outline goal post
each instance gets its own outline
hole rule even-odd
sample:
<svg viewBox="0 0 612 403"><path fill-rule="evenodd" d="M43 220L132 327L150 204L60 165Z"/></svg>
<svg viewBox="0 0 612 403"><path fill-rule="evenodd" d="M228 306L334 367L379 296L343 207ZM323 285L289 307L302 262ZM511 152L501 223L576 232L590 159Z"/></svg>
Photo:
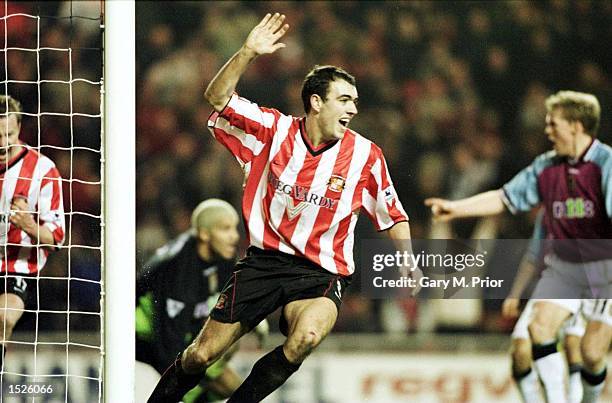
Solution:
<svg viewBox="0 0 612 403"><path fill-rule="evenodd" d="M134 365L135 359L134 326L135 276L135 3L131 0L107 0L105 4L104 27L105 32L104 59L104 152L105 160L104 221L104 260L102 277L104 282L104 364L104 402L126 402L134 400Z"/></svg>

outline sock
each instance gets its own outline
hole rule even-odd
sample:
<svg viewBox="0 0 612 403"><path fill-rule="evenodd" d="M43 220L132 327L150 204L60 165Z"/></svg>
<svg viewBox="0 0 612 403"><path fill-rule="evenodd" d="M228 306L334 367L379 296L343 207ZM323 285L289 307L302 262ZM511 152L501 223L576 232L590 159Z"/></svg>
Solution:
<svg viewBox="0 0 612 403"><path fill-rule="evenodd" d="M539 380L537 373L530 368L528 370L522 373L513 373L513 377L517 385L520 394L524 403L541 403L542 399Z"/></svg>
<svg viewBox="0 0 612 403"><path fill-rule="evenodd" d="M249 403L261 401L279 387L299 368L300 364L294 364L288 361L283 351L282 344L258 360L253 367L249 375L236 391L231 396L227 403Z"/></svg>
<svg viewBox="0 0 612 403"><path fill-rule="evenodd" d="M163 374L147 402L150 403L178 403L187 392L195 387L204 376L204 372L196 374L186 374L182 368L181 361L181 353L177 358Z"/></svg>
<svg viewBox="0 0 612 403"><path fill-rule="evenodd" d="M569 366L569 380L568 384L569 388L568 393L568 397L569 403L581 403L582 399L583 391L581 376L582 365L578 364L573 364Z"/></svg>
<svg viewBox="0 0 612 403"><path fill-rule="evenodd" d="M547 402L564 403L568 401L565 393L565 363L561 354L557 350L557 346L556 341L552 341L544 344L534 344L532 348L534 363L544 387Z"/></svg>
<svg viewBox="0 0 612 403"><path fill-rule="evenodd" d="M603 389L607 373L606 367L598 374L593 374L584 369L582 369L581 373L582 377L583 393L583 398L582 403L593 403L597 402L597 400Z"/></svg>

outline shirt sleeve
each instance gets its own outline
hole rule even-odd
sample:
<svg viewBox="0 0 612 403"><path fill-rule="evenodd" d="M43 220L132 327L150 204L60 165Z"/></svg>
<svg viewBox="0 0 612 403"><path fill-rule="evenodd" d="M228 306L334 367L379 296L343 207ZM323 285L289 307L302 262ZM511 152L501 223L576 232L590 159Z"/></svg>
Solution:
<svg viewBox="0 0 612 403"><path fill-rule="evenodd" d="M39 217L42 224L51 231L56 246L60 246L64 243L65 233L65 221L61 181L62 180L56 167L52 167L45 175L42 180L38 203L39 211Z"/></svg>
<svg viewBox="0 0 612 403"><path fill-rule="evenodd" d="M398 197L389 174L386 162L383 155L379 150L375 150L376 153L375 160L369 173L366 185L362 192L362 207L379 232L387 229L399 222L408 221L408 217Z"/></svg>
<svg viewBox="0 0 612 403"><path fill-rule="evenodd" d="M514 214L519 211L528 211L539 204L541 201L538 185L538 176L546 166L551 165L550 158L545 154L536 158L529 166L522 170L512 179L503 186L503 200L507 208Z"/></svg>
<svg viewBox="0 0 612 403"><path fill-rule="evenodd" d="M242 166L251 162L253 158L260 154L266 145L270 143L275 132L281 113L274 109L260 107L256 104L237 95L233 94L225 108L220 112L212 112L208 122L208 127L215 139L227 148L236 158Z"/></svg>

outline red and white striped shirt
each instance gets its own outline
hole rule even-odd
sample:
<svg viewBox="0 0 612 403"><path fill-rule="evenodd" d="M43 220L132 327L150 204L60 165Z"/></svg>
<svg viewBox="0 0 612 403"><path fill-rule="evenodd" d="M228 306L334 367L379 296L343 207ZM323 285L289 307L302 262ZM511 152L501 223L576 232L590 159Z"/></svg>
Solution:
<svg viewBox="0 0 612 403"><path fill-rule="evenodd" d="M305 119L285 115L274 109L264 108L234 94L221 114L214 112L209 119L209 127L214 137L229 149L242 166L246 176L242 210L250 245L263 249L279 251L304 257L333 273L350 276L355 268L353 258L354 230L360 209L367 214L379 230L384 230L408 218L396 194L382 152L378 146L350 129L341 140L313 149L305 131Z"/></svg>
<svg viewBox="0 0 612 403"><path fill-rule="evenodd" d="M22 197L27 198L28 205L34 213L34 218L40 225L44 225L52 232L55 244L59 246L64 242L65 224L60 175L51 159L24 145L20 153L7 164L0 164L0 255L1 263L0 272L34 274L43 268L50 251L49 247L40 246L29 237L27 233L10 223L9 219L12 201L14 197Z"/></svg>

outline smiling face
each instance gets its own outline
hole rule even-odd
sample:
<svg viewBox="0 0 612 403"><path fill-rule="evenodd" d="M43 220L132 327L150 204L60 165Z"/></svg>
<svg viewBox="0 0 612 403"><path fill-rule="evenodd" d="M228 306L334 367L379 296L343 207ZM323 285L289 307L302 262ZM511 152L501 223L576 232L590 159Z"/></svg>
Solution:
<svg viewBox="0 0 612 403"><path fill-rule="evenodd" d="M571 122L565 119L561 109L557 108L546 114L546 123L545 132L548 138L553 144L553 148L559 156L567 156L574 157L575 149L575 137L577 132L581 130L579 122Z"/></svg>
<svg viewBox="0 0 612 403"><path fill-rule="evenodd" d="M330 82L327 94L325 99L321 99L318 95L313 95L313 110L318 112L316 116L317 124L321 131L323 142L343 138L346 131L351 120L358 112L357 108L358 96L356 87L345 80L338 79Z"/></svg>
<svg viewBox="0 0 612 403"><path fill-rule="evenodd" d="M16 114L11 114L7 117L0 117L0 164L6 163L19 152L19 147L11 147L19 144L20 125Z"/></svg>

